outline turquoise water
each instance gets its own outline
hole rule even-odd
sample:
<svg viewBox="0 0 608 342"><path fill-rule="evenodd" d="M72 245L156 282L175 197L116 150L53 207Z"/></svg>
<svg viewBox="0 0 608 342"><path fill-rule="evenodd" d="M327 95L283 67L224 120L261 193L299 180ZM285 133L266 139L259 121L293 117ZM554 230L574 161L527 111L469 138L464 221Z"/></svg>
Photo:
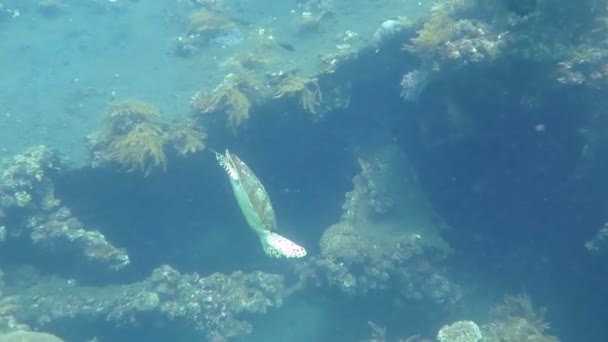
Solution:
<svg viewBox="0 0 608 342"><path fill-rule="evenodd" d="M605 341L607 228L605 178L607 169L606 90L608 49L604 24L608 9L604 2L588 0L578 6L564 1L505 0L491 3L463 0L426 1L368 0L271 1L221 0L212 1L43 0L39 1L0 1L0 292L0 342L30 331L47 331L66 341L374 341L505 342L534 341ZM307 249L305 258L288 258L292 243ZM267 239L271 231L290 241ZM273 257L264 252L269 245L276 248ZM221 164L214 153L226 153Z"/></svg>

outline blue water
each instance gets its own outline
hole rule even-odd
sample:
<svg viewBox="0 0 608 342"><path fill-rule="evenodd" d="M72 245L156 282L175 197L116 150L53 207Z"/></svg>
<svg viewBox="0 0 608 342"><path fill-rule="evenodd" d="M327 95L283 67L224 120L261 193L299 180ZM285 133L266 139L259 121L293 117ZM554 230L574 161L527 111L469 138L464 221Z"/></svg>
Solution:
<svg viewBox="0 0 608 342"><path fill-rule="evenodd" d="M576 9L566 2L502 1L493 4L440 0L440 4L470 4L455 14L454 36L431 53L405 48L433 10L431 2L341 0L272 2L240 0L207 1L45 0L0 2L0 191L0 334L18 330L47 331L66 341L441 341L467 342L479 339L437 338L441 327L459 321L474 321L481 329L482 341L607 341L608 302L606 210L607 130L606 97L608 52L602 18L608 15L606 5L589 0ZM118 163L93 164L96 152L87 141L106 127L110 104L135 98L159 108L165 139L176 121L189 119L206 128L206 149L181 157L167 146L167 170L128 171ZM227 149L245 162L263 184L276 214L277 232L307 249L303 259L272 259L265 254L254 229L249 228L236 201L229 178L212 152ZM257 76L261 89L241 88L252 104L249 119L241 126L230 125L223 109L202 115L190 103L196 92L212 92L229 74ZM317 113L308 112L299 94L278 98L275 87L292 74L315 83L322 93ZM131 263L117 270L82 238L88 232L99 231L109 245L124 249ZM191 14L202 9L231 22L205 36L188 38ZM46 162L37 175L20 154L37 145L47 145L61 160L61 170ZM71 211L72 222L45 206L50 195ZM76 222L83 228L72 236L60 235Z"/></svg>

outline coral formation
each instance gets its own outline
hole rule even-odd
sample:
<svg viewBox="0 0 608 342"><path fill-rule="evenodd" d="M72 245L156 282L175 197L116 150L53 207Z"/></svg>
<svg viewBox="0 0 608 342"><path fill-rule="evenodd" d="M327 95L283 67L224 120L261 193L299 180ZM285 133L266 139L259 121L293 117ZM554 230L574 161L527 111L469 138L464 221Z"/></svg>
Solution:
<svg viewBox="0 0 608 342"><path fill-rule="evenodd" d="M471 321L458 321L451 324L443 326L439 331L437 335L437 340L440 342L477 342L482 339L482 334L480 329L478 325Z"/></svg>
<svg viewBox="0 0 608 342"><path fill-rule="evenodd" d="M449 1L445 1L433 7L429 17L421 29L417 31L417 36L411 39L411 44L403 46L406 50L417 53L427 53L447 42L454 36L454 27L456 22L453 18L453 13L448 5Z"/></svg>
<svg viewBox="0 0 608 342"><path fill-rule="evenodd" d="M608 245L608 223L605 223L602 227L592 239L585 243L585 247L588 251L593 252L598 252L604 250Z"/></svg>
<svg viewBox="0 0 608 342"><path fill-rule="evenodd" d="M459 299L461 290L444 275L442 263L447 256L448 248L435 230L440 223L418 188L416 177L408 169L403 155L394 147L387 147L360 159L361 172L353 178L353 190L346 194L341 221L329 227L323 234L320 241L321 254L298 266L301 280L313 286L335 288L345 293L363 295L373 291L384 291L389 288L396 289L398 299L424 298L436 302L453 302Z"/></svg>
<svg viewBox="0 0 608 342"><path fill-rule="evenodd" d="M12 162L4 162L3 171L0 177L0 212L4 213L6 221L12 224L2 225L4 238L13 238L28 234L32 242L39 244L51 244L62 241L80 250L87 258L104 263L111 269L120 269L129 264L129 258L125 251L110 244L100 232L89 230L65 207L55 195L55 188L52 178L64 170L64 165L56 152L43 146L36 146L23 154L15 156Z"/></svg>
<svg viewBox="0 0 608 342"><path fill-rule="evenodd" d="M364 342L385 342L387 341L386 334L386 328L379 325L374 322L368 320L368 324L371 330L371 332L370 337L364 340Z"/></svg>
<svg viewBox="0 0 608 342"><path fill-rule="evenodd" d="M275 98L280 98L286 96L290 96L299 95L299 102L303 109L313 114L317 114L320 108L322 101L322 93L316 78L309 78L307 79L291 75L293 76L287 76L279 86L278 89L274 95Z"/></svg>
<svg viewBox="0 0 608 342"><path fill-rule="evenodd" d="M7 334L0 334L0 342L63 342L63 340L54 335L48 333L29 331L20 330L16 331L13 331Z"/></svg>
<svg viewBox="0 0 608 342"><path fill-rule="evenodd" d="M39 275L31 286L21 288L8 298L14 307L11 313L17 322L24 322L36 328L44 327L62 320L78 317L85 317L102 321L109 320L118 324L125 325L152 317L162 317L183 323L201 331L202 334L216 334L227 337L235 337L247 334L253 329L249 322L242 320L242 316L249 317L256 313L263 313L271 308L281 306L285 293L283 276L257 272L249 273L237 272L230 274L213 274L203 278L197 274L182 274L167 265L156 268L146 280L125 285L100 287L79 286L75 281L54 277L41 280ZM4 316L0 314L0 322L4 322Z"/></svg>
<svg viewBox="0 0 608 342"><path fill-rule="evenodd" d="M447 66L454 67L460 67L467 64L494 60L506 49L508 31L497 31L497 26L493 26L479 19L465 18L461 18L466 12L473 12L475 2L467 0L448 0L433 7L429 17L421 29L417 31L417 36L411 39L411 44L406 44L402 49L420 55L425 61L427 72L436 72Z"/></svg>

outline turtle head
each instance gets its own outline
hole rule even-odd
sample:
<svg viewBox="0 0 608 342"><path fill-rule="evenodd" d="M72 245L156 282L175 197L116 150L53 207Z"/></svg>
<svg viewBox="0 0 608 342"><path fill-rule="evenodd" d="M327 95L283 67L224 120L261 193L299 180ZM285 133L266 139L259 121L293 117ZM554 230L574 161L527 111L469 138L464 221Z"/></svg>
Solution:
<svg viewBox="0 0 608 342"><path fill-rule="evenodd" d="M234 163L232 159L232 156L227 149L224 155L216 151L212 150L213 151L220 166L223 167L230 178L231 181L238 181L239 177L238 172Z"/></svg>
<svg viewBox="0 0 608 342"><path fill-rule="evenodd" d="M265 252L268 256L276 258L300 258L306 256L307 253L305 248L282 236L276 233L272 232L259 237L265 250Z"/></svg>

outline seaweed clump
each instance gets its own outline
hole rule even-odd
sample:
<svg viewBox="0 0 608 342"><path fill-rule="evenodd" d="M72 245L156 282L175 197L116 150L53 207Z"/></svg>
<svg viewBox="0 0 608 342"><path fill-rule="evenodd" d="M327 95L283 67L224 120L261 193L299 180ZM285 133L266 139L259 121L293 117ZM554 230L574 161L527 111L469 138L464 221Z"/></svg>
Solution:
<svg viewBox="0 0 608 342"><path fill-rule="evenodd" d="M187 121L178 122L173 126L169 136L170 141L179 156L185 156L189 154L204 150L206 146L205 141L207 137L207 133L202 126L192 120L185 120Z"/></svg>
<svg viewBox="0 0 608 342"><path fill-rule="evenodd" d="M154 105L135 99L129 99L112 105L108 108L105 128L99 133L89 136L89 140L93 153L93 166L98 166L107 162L112 162L122 166L129 171L139 170L147 176L155 168L166 170L167 158L165 151L165 145L168 140L165 127L160 121L160 112Z"/></svg>
<svg viewBox="0 0 608 342"><path fill-rule="evenodd" d="M92 154L92 166L96 167L110 162L120 165L129 171L139 170L148 176L153 170L159 168L166 171L168 157L167 149L170 145L178 155L183 156L203 150L205 146L207 134L203 127L191 120L179 121L171 125L163 124L160 119L160 111L154 105L135 99L129 99L109 106L104 129L89 136L89 143Z"/></svg>
<svg viewBox="0 0 608 342"><path fill-rule="evenodd" d="M236 27L235 23L226 16L220 13L202 9L195 11L190 15L187 31L188 36L194 35L208 39L211 38L219 33L232 29Z"/></svg>
<svg viewBox="0 0 608 342"><path fill-rule="evenodd" d="M520 295L516 296L506 296L503 304L496 307L492 310L492 314L498 319L482 326L484 341L492 342L512 342L527 341L550 342L559 342L558 337L547 334L547 332L550 328L550 324L546 321L546 308L535 309L528 295Z"/></svg>
<svg viewBox="0 0 608 342"><path fill-rule="evenodd" d="M210 92L199 92L194 95L191 102L196 111L201 114L205 114L221 112L226 113L228 125L234 129L242 126L249 119L251 109L253 104L263 93L264 87L261 81L251 72L242 72L240 73L229 73L224 79L222 83Z"/></svg>
<svg viewBox="0 0 608 342"><path fill-rule="evenodd" d="M454 6L448 1L432 8L430 16L421 29L417 31L417 36L411 39L411 44L406 44L402 49L415 53L428 53L438 48L443 44L449 41L455 34L457 21L453 18L454 10Z"/></svg>
<svg viewBox="0 0 608 342"><path fill-rule="evenodd" d="M318 114L322 100L322 93L316 78L305 78L294 76L289 76L283 80L282 84L280 84L274 96L276 98L296 96L295 95L299 96L299 102L302 108L313 114Z"/></svg>

